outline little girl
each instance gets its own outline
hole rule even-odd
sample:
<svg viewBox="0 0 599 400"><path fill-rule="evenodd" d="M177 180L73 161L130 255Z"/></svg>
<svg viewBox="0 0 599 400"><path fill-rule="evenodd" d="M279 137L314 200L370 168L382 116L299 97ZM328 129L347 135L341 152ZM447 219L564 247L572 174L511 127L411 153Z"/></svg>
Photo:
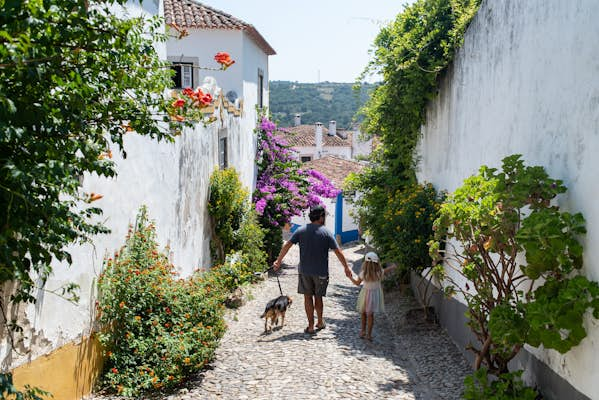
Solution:
<svg viewBox="0 0 599 400"><path fill-rule="evenodd" d="M357 309L361 314L361 326L360 337L372 341L372 331L374 320L374 314L384 312L384 300L381 282L385 274L396 267L390 267L384 270L381 266L377 254L373 252L369 252L365 256L361 271L356 280L352 275L350 279L354 284L359 285L363 282L363 285L358 296Z"/></svg>

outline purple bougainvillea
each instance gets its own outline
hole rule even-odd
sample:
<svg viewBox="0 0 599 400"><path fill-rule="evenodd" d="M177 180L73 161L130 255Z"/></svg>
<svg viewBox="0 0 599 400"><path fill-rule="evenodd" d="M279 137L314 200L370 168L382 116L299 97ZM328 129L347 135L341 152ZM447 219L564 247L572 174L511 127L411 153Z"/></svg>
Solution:
<svg viewBox="0 0 599 400"><path fill-rule="evenodd" d="M258 176L256 188L253 194L253 200L256 210L261 217L262 223L275 227L280 227L289 222L294 215L300 215L308 208L321 203L321 198L335 198L340 192L326 177L316 170L303 170L292 149L283 139L275 136L276 126L273 122L266 118L262 118L258 132L258 145L256 162L258 167Z"/></svg>

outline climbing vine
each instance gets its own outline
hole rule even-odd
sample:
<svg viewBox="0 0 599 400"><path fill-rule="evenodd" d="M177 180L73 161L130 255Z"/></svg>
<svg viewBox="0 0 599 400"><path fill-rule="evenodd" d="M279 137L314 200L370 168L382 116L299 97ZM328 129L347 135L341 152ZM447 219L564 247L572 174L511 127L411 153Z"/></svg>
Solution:
<svg viewBox="0 0 599 400"><path fill-rule="evenodd" d="M416 162L415 149L420 133L420 128L425 119L426 104L436 95L439 78L454 57L454 53L461 44L465 30L479 7L480 0L418 0L398 15L395 21L381 30L374 43L373 58L359 80L374 72L383 76L383 81L374 91L370 99L360 112L364 117L362 128L369 135L379 137L383 142L371 156L371 165L365 172L351 179L351 189L361 194L357 207L357 213L363 223L363 227L375 242L391 249L396 233L396 218L382 218L396 213L398 204L395 199L399 196L408 197L416 184L415 168Z"/></svg>

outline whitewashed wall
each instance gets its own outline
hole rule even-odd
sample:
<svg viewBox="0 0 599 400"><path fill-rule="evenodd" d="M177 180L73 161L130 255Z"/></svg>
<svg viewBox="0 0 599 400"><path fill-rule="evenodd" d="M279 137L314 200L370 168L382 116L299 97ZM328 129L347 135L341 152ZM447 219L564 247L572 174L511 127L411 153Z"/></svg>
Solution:
<svg viewBox="0 0 599 400"><path fill-rule="evenodd" d="M467 32L463 48L458 52L454 64L442 81L439 96L429 106L419 149L420 162L418 180L432 182L436 188L452 191L483 164L498 167L501 159L510 154L520 153L528 165L540 165L546 168L550 176L564 180L569 192L559 198L559 205L566 210L583 213L586 219L588 232L585 238L584 271L590 279L599 280L599 212L597 174L599 163L599 40L599 2L592 0L565 1L559 0L539 0L521 1L496 0L484 2ZM599 399L599 385L596 378L599 370L599 322L588 317L586 324L589 336L578 346L565 355L550 350L528 349L581 392L593 399Z"/></svg>
<svg viewBox="0 0 599 400"><path fill-rule="evenodd" d="M104 256L110 255L123 245L129 224L133 224L140 205L147 205L150 217L156 221L158 238L161 248L169 244L171 259L182 276L188 276L198 267L210 267L210 225L207 208L209 177L218 166L218 132L226 129L234 144L253 141L253 131L241 131L240 117L230 116L225 112L224 119L206 127L199 125L194 129L187 130L173 143L157 142L133 133L125 138L126 159L121 158L115 146L113 150L118 175L115 179L100 178L94 175L86 175L83 180L83 191L103 194L103 198L94 203L105 211L101 218L112 233L95 237L92 244L70 247L73 258L73 266L54 265L54 272L45 289L52 290L72 281L80 285L81 300L76 306L55 295L40 291L36 305L28 308L24 319L32 351L28 356L13 360L2 358L14 368L29 359L33 359L92 332L97 278L101 270ZM230 147L231 165L243 165L247 159L253 157L254 149L250 146L235 146ZM253 183L253 176L248 176L241 181L247 188ZM7 354L4 346L2 355Z"/></svg>
<svg viewBox="0 0 599 400"><path fill-rule="evenodd" d="M354 230L358 230L358 224L351 215L353 211L353 205L347 201L344 195L343 200L343 212L342 227L342 231L345 232Z"/></svg>
<svg viewBox="0 0 599 400"><path fill-rule="evenodd" d="M325 220L325 225L334 235L335 229L335 203L330 199L325 198L321 198L321 201L326 209L327 213ZM309 210L306 210L303 215L297 216L292 217L291 223L302 226L310 223L309 215L308 217Z"/></svg>
<svg viewBox="0 0 599 400"><path fill-rule="evenodd" d="M297 156L298 160L301 156L310 156L314 159L320 158L331 155L341 157L345 159L351 159L352 148L348 146L347 147L339 146L324 146L319 157L317 154L317 150L315 146L295 146L294 149L298 152Z"/></svg>
<svg viewBox="0 0 599 400"><path fill-rule="evenodd" d="M360 137L361 133L357 128L353 133L352 148L351 153L351 157L354 158L357 156L365 156L369 155L372 151L372 138L367 138L369 139L364 140Z"/></svg>

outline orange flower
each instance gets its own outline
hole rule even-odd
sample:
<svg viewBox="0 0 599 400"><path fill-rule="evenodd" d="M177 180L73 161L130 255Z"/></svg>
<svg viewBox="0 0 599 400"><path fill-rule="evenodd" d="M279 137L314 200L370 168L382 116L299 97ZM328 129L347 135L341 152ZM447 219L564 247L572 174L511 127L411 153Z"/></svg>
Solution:
<svg viewBox="0 0 599 400"><path fill-rule="evenodd" d="M184 362L185 364L189 364L191 362L190 357L185 357Z"/></svg>
<svg viewBox="0 0 599 400"><path fill-rule="evenodd" d="M228 53L224 52L220 52L216 54L214 58L217 63L221 64L222 68L226 69L235 63L235 61L231 59L230 55Z"/></svg>
<svg viewBox="0 0 599 400"><path fill-rule="evenodd" d="M191 98L193 98L194 94L194 90L188 87L184 89L183 88L182 94L187 96Z"/></svg>
<svg viewBox="0 0 599 400"><path fill-rule="evenodd" d="M134 317L137 322L141 321L141 316L136 316Z"/></svg>
<svg viewBox="0 0 599 400"><path fill-rule="evenodd" d="M173 117L176 121L181 122L185 121L185 117L180 115L174 115Z"/></svg>
<svg viewBox="0 0 599 400"><path fill-rule="evenodd" d="M113 155L112 151L110 149L108 152L104 152L99 155L98 158L100 160L107 158L112 159Z"/></svg>
<svg viewBox="0 0 599 400"><path fill-rule="evenodd" d="M102 196L104 195L93 193L94 192L90 193L88 198L86 201L89 203L100 199L104 197Z"/></svg>
<svg viewBox="0 0 599 400"><path fill-rule="evenodd" d="M184 106L185 104L185 100L180 98L179 98L172 102L172 107L176 108L180 108Z"/></svg>
<svg viewBox="0 0 599 400"><path fill-rule="evenodd" d="M121 301L119 304L120 309L121 308L124 308L125 306L125 302Z"/></svg>

